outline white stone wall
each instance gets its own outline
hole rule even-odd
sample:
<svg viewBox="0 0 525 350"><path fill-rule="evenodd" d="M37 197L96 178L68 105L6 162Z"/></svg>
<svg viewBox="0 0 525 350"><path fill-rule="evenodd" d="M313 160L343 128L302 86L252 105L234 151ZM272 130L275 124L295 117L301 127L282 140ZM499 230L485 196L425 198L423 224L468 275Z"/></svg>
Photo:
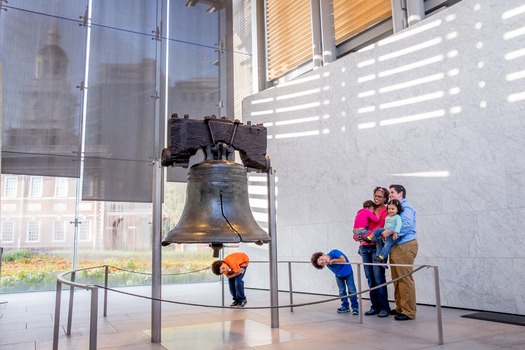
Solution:
<svg viewBox="0 0 525 350"><path fill-rule="evenodd" d="M525 178L525 0L466 0L366 49L346 56L329 65L309 73L293 81L246 98L243 104L243 121L264 122L268 129L268 152L277 175L278 260L308 260L313 252L337 248L344 251L354 263L361 261L351 234L354 216L364 200L372 198L372 188L399 182L407 188L407 198L417 210L417 231L420 250L415 263L439 266L442 305L521 314L525 313ZM330 271L317 271L309 264L295 264L294 269L294 290L336 294L337 289ZM423 269L415 276L419 303L435 304L432 270ZM246 284L267 288L267 266L253 264ZM279 288L288 289L286 266L279 266Z"/></svg>

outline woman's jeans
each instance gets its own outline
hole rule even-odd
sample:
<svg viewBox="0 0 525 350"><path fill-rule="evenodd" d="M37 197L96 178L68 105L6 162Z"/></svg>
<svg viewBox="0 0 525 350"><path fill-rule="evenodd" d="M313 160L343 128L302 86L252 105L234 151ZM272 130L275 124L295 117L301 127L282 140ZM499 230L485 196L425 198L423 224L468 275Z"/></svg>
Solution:
<svg viewBox="0 0 525 350"><path fill-rule="evenodd" d="M371 308L377 312L384 311L390 311L390 308L388 300L388 294L387 287L383 285L383 287L370 291ZM385 269L378 265L374 266L368 265L364 265L364 270L368 283L369 288L373 288L386 282L385 273ZM363 263L374 263L373 258L376 254L376 246L372 245L366 246L361 244L360 249L360 253L362 257Z"/></svg>

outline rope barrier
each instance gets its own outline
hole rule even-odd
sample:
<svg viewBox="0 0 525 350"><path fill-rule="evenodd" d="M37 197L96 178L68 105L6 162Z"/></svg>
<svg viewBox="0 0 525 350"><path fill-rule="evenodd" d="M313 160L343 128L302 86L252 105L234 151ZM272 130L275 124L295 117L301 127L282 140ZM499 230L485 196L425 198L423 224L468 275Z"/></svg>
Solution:
<svg viewBox="0 0 525 350"><path fill-rule="evenodd" d="M202 269L190 271L189 272L177 273L173 273L165 274L167 273L162 273L162 276L174 276L181 275L190 274L194 273L211 269L211 267L207 267ZM111 268L122 271L132 273L144 275L151 275L151 272L141 272L130 270L125 269L109 265L107 266L110 268Z"/></svg>
<svg viewBox="0 0 525 350"><path fill-rule="evenodd" d="M335 296L332 298L324 300L305 303L274 306L269 306L243 307L243 309L275 309L295 307L300 307L320 304L351 297L361 294L370 292L371 291L393 283L414 273L422 269L432 267L429 265L422 265L412 271L393 280L388 281L383 284L358 292L341 297L342 296ZM177 301L150 297L138 294L123 291L116 289L95 284L98 288L126 295L150 300L182 305L223 309L238 309L240 308L225 306L200 304Z"/></svg>

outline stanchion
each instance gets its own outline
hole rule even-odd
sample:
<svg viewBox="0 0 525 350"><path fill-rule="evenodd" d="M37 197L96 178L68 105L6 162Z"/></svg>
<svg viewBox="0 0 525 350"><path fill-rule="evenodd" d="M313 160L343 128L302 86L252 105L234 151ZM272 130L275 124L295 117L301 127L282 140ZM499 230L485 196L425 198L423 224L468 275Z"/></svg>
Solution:
<svg viewBox="0 0 525 350"><path fill-rule="evenodd" d="M3 249L4 248L0 247L0 282L1 280L1 273L2 261ZM8 302L6 301L4 301L0 300L0 304L4 304Z"/></svg>

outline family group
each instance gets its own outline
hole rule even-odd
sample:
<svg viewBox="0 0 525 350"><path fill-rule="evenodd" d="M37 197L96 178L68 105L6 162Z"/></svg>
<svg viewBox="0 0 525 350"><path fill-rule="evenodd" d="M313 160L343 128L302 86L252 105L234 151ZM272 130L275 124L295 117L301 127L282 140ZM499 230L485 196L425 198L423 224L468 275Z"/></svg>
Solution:
<svg viewBox="0 0 525 350"><path fill-rule="evenodd" d="M359 253L364 264L364 270L370 290L371 308L363 314L367 316L376 315L383 318L393 314L396 321L413 320L416 316L416 296L415 283L412 275L413 267L408 265L413 265L418 251L418 243L416 239L416 211L406 199L406 189L401 185L389 185L389 189L377 186L373 191L373 200L368 200L363 203L363 208L358 211L355 217L353 231L353 239L360 244ZM333 249L327 253L317 252L312 255L311 262L314 267L321 269L327 266L335 275L341 298L341 306L337 311L341 313L351 312L355 315L360 314L352 268L346 255L338 249ZM394 291L395 308L391 309L389 303L385 272L389 258L390 260Z"/></svg>
<svg viewBox="0 0 525 350"><path fill-rule="evenodd" d="M363 315L383 317L394 315L395 320L401 321L414 319L416 315L416 295L415 284L412 274L414 261L418 251L418 244L416 238L416 211L406 199L406 189L401 185L393 184L388 188L376 187L373 191L373 200L368 200L363 203L363 208L358 211L355 217L353 229L353 239L359 243L359 253L364 264L364 270L370 290L371 308ZM327 253L317 252L312 255L311 262L316 269L327 268L334 273L341 299L341 306L336 312L359 315L359 306L352 268L346 255L338 249L333 249ZM231 307L244 307L247 302L244 290L244 277L249 264L249 256L242 252L235 252L212 264L212 271L217 275L227 276L232 300ZM390 308L385 272L388 267L388 260L390 260L390 269L394 287L395 308Z"/></svg>

